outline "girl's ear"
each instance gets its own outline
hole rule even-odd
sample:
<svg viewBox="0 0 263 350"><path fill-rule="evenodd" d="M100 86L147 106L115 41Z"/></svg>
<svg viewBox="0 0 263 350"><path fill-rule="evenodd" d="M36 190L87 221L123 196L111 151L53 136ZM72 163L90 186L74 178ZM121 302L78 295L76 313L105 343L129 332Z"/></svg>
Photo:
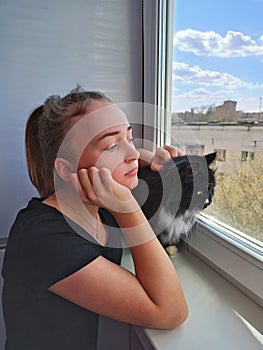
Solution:
<svg viewBox="0 0 263 350"><path fill-rule="evenodd" d="M64 182L69 183L71 174L74 172L73 168L73 164L69 161L63 158L56 158L54 162L54 166L56 171L59 176Z"/></svg>

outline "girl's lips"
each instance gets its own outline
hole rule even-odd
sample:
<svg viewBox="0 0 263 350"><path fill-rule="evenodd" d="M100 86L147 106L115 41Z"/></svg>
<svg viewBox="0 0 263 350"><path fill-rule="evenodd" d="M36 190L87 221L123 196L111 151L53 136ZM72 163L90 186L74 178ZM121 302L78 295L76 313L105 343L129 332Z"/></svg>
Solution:
<svg viewBox="0 0 263 350"><path fill-rule="evenodd" d="M138 169L139 168L135 168L129 172L124 175L126 176L133 176L137 175Z"/></svg>

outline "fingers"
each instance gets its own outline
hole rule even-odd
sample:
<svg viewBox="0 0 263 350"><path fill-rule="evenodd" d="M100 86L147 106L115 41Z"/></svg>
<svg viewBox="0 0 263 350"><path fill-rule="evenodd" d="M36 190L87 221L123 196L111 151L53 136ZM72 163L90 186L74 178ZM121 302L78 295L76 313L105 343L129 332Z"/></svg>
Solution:
<svg viewBox="0 0 263 350"><path fill-rule="evenodd" d="M126 206L131 198L133 198L132 194L128 188L122 185L117 182L112 178L110 170L106 168L102 168L96 171L98 176L94 176L93 181L93 185L96 193L102 204L109 209L114 210L119 209L117 210L122 211L121 207Z"/></svg>
<svg viewBox="0 0 263 350"><path fill-rule="evenodd" d="M111 173L109 169L105 168L101 168L100 170L96 168L97 170L98 175L96 179L96 184L94 180L94 184L97 188L99 191L99 188L104 187L110 190L112 185L112 181L114 181L111 175ZM95 178L94 179L95 181Z"/></svg>
<svg viewBox="0 0 263 350"><path fill-rule="evenodd" d="M131 193L129 189L122 185L117 182L112 178L110 170L106 168L99 169L95 167L92 167L88 169L80 169L77 175L79 183L78 189L82 199L84 198L84 202L101 207L103 207L113 212L119 212L124 213L133 211L138 210L138 205Z"/></svg>
<svg viewBox="0 0 263 350"><path fill-rule="evenodd" d="M99 205L98 200L93 184L95 169L97 168L92 168L88 169L81 169L76 173L72 173L71 178L71 183L73 187L79 194L83 202L88 203L95 205Z"/></svg>
<svg viewBox="0 0 263 350"><path fill-rule="evenodd" d="M169 152L163 148L158 148L156 151L152 160L151 166L151 170L156 171L158 171L162 169L163 164L171 158Z"/></svg>
<svg viewBox="0 0 263 350"><path fill-rule="evenodd" d="M111 175L110 170L106 169L99 169L95 167L91 167L88 169L83 169L85 168L80 169L77 173L72 173L70 178L71 184L77 193L79 193L80 197L83 202L98 206L102 206L101 198L105 195L105 189L110 192L111 190L111 179L112 179Z"/></svg>
<svg viewBox="0 0 263 350"><path fill-rule="evenodd" d="M110 169L104 168L100 168L92 167L88 169L81 169L76 173L71 173L70 178L71 184L80 197L83 202L100 207L103 207L113 213L128 213L136 211L140 208L137 202L128 188L115 181L112 177Z"/></svg>
<svg viewBox="0 0 263 350"><path fill-rule="evenodd" d="M155 153L151 164L151 170L156 171L158 171L162 169L164 163L168 161L172 158L185 155L184 154L184 153L176 148L177 147L171 146L166 145L161 148L158 148Z"/></svg>
<svg viewBox="0 0 263 350"><path fill-rule="evenodd" d="M164 147L163 148L168 151L171 157L172 158L180 156L182 156L185 154L177 148L173 146L164 145Z"/></svg>
<svg viewBox="0 0 263 350"><path fill-rule="evenodd" d="M82 187L80 183L78 174L76 173L71 173L70 178L70 182L75 191L80 195L82 201L84 202L88 202L88 200L85 194L85 192Z"/></svg>

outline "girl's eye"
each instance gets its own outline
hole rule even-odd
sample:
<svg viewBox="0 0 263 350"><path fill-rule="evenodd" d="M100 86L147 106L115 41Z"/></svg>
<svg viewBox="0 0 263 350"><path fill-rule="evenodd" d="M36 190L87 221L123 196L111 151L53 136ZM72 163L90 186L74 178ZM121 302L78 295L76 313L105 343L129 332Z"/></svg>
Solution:
<svg viewBox="0 0 263 350"><path fill-rule="evenodd" d="M113 151L118 150L118 145L116 144L113 145L105 149L110 152L115 152Z"/></svg>
<svg viewBox="0 0 263 350"><path fill-rule="evenodd" d="M108 150L106 151L113 152L119 150L119 144L117 144L119 143L115 144L105 149ZM127 142L135 147L133 143L134 138L130 138L132 139L128 139Z"/></svg>

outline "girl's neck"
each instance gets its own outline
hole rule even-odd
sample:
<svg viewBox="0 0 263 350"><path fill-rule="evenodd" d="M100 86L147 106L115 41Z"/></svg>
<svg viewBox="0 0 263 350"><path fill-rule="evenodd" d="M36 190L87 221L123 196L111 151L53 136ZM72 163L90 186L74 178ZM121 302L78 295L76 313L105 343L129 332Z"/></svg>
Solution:
<svg viewBox="0 0 263 350"><path fill-rule="evenodd" d="M105 245L108 237L107 231L101 221L98 212L99 207L83 202L80 197L75 194L70 193L65 191L61 191L53 194L43 201L43 203L52 207L53 207L59 211L64 215L76 223L80 226L86 231L97 241L102 245Z"/></svg>
<svg viewBox="0 0 263 350"><path fill-rule="evenodd" d="M74 193L70 193L65 191L61 191L54 193L44 200L43 203L51 206L56 208L59 211L63 212L64 205L67 205L75 210L83 214L89 212L89 214L96 218L98 214L98 211L99 207L90 204L82 201L80 197Z"/></svg>

